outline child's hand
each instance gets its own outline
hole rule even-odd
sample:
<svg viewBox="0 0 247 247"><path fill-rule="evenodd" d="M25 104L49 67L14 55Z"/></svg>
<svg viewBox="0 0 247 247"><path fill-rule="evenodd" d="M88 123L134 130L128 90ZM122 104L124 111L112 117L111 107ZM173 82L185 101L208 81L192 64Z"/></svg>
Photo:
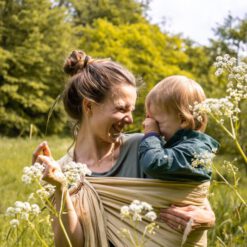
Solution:
<svg viewBox="0 0 247 247"><path fill-rule="evenodd" d="M153 118L148 117L143 121L144 133L146 134L151 132L155 132L159 134L160 133L158 124L157 123Z"/></svg>

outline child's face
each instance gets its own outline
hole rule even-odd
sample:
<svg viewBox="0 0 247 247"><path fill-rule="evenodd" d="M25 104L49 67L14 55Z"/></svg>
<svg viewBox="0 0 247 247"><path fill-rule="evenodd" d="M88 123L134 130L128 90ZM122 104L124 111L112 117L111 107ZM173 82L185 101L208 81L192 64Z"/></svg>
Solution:
<svg viewBox="0 0 247 247"><path fill-rule="evenodd" d="M180 119L179 115L173 112L169 112L165 110L160 107L158 107L153 104L152 103L147 111L148 116L154 119L157 123L159 127L161 135L164 136L166 141L170 139L177 131L183 127L181 121L181 117Z"/></svg>

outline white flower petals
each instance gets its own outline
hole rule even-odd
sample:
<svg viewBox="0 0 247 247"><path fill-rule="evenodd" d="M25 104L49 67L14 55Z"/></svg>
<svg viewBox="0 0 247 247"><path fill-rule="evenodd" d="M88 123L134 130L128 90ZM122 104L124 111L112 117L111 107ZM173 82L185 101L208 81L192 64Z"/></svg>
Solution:
<svg viewBox="0 0 247 247"><path fill-rule="evenodd" d="M20 222L20 220L27 221L29 220L29 215L36 215L40 214L41 211L39 206L36 204L31 204L28 202L16 201L14 205L14 207L11 207L7 208L6 213L7 216L14 217L10 222L11 227L15 228L19 226Z"/></svg>

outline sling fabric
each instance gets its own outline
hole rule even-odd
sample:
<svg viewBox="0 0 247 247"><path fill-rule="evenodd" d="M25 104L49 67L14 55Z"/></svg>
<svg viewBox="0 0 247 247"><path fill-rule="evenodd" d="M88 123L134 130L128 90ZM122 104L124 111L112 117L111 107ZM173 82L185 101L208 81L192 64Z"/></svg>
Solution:
<svg viewBox="0 0 247 247"><path fill-rule="evenodd" d="M108 240L112 242L116 247L127 247L131 246L127 239L123 238L119 232L121 228L130 229L129 222L121 220L120 215L120 208L125 205L129 205L134 200L144 201L151 204L157 213L162 208L168 207L172 204L179 205L190 205L203 206L206 202L206 197L208 192L209 182L200 184L196 183L188 183L175 182L152 179L122 178L117 177L85 177L76 187L70 188L70 194L84 232L85 244L86 247L108 247ZM176 247L181 246L183 234L172 229L164 223L158 222L159 227L155 235L149 236L149 240L146 246L154 247L158 246L171 247ZM191 232L183 246L207 246L207 235L206 231L200 230ZM139 225L140 234L142 235L144 228L149 223L144 220ZM60 162L61 167L72 157L67 155L68 159L63 158L63 163Z"/></svg>

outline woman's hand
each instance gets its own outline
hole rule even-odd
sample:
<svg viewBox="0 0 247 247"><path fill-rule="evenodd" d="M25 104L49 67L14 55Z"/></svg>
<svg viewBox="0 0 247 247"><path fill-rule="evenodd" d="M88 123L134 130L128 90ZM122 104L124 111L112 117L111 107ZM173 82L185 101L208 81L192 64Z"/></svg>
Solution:
<svg viewBox="0 0 247 247"><path fill-rule="evenodd" d="M32 162L33 165L36 161L37 162L43 165L44 165L45 168L42 179L43 180L53 185L57 188L62 188L64 184L64 177L62 173L61 169L58 163L54 161L49 147L47 142L45 141L41 143L40 143L33 153Z"/></svg>
<svg viewBox="0 0 247 247"><path fill-rule="evenodd" d="M57 189L60 189L64 187L65 183L65 178L58 163L55 161L50 157L43 155L39 155L37 158L36 162L38 162L44 166L45 168L43 174L42 180L46 181L47 182L52 185L56 186Z"/></svg>
<svg viewBox="0 0 247 247"><path fill-rule="evenodd" d="M52 157L52 155L49 147L47 142L45 141L41 143L40 143L33 153L32 160L32 164L34 164L37 160L38 156L42 154L43 155L48 157Z"/></svg>
<svg viewBox="0 0 247 247"><path fill-rule="evenodd" d="M209 203L209 201L205 207L193 206L186 206L182 207L176 206L172 206L166 209L162 209L160 215L160 219L166 223L172 228L178 231L183 232L187 225L190 220L192 220L191 225L191 230L202 229L207 229L213 227L215 223L215 217L214 213L211 208Z"/></svg>

